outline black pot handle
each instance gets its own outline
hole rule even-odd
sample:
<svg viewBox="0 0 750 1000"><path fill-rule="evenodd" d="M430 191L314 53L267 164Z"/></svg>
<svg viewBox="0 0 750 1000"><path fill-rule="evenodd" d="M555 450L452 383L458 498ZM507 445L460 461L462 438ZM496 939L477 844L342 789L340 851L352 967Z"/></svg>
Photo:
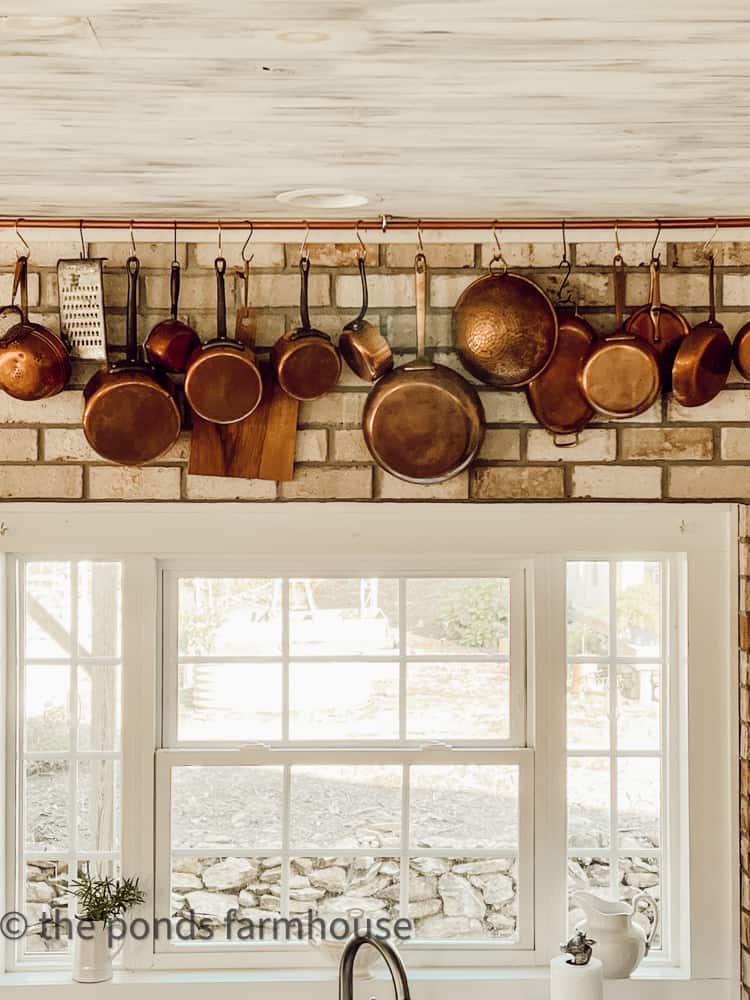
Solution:
<svg viewBox="0 0 750 1000"><path fill-rule="evenodd" d="M304 330L309 331L311 328L308 305L308 279L310 268L310 259L306 256L302 256L299 263L299 267L301 278L300 303L301 327Z"/></svg>
<svg viewBox="0 0 750 1000"><path fill-rule="evenodd" d="M126 360L131 363L139 361L137 337L137 287L140 264L138 259L135 255L131 255L126 262L128 277L127 319L126 330Z"/></svg>
<svg viewBox="0 0 750 1000"><path fill-rule="evenodd" d="M171 266L170 283L171 315L173 320L177 320L181 279L179 262L176 259Z"/></svg>
<svg viewBox="0 0 750 1000"><path fill-rule="evenodd" d="M364 256L358 257L358 264L361 281L362 291L362 304L359 314L351 324L352 328L357 329L361 327L364 321L368 306L368 290L366 272L366 262Z"/></svg>
<svg viewBox="0 0 750 1000"><path fill-rule="evenodd" d="M214 264L217 282L217 340L223 341L228 340L226 316L225 276L226 270L226 260L221 256L216 258Z"/></svg>

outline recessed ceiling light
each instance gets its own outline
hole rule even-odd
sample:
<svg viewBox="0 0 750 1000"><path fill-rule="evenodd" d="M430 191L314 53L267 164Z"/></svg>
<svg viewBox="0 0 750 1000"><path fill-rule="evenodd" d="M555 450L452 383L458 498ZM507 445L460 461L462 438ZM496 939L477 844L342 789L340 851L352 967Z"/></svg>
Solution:
<svg viewBox="0 0 750 1000"><path fill-rule="evenodd" d="M327 188L314 187L283 192L276 196L276 200L281 203L294 205L303 208L330 209L339 209L360 207L368 203L368 198L361 194L347 189Z"/></svg>

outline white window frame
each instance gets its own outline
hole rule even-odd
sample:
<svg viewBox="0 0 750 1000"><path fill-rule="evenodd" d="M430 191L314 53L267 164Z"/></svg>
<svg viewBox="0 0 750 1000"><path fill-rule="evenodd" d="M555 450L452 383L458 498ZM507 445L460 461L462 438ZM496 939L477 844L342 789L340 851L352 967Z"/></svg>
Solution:
<svg viewBox="0 0 750 1000"><path fill-rule="evenodd" d="M562 666L555 677L548 664L564 662L565 597L554 570L561 573L564 559L679 553L686 598L680 617L688 638L682 657L690 661L684 698L689 786L682 775L681 823L692 852L682 854L678 881L688 891L681 931L681 966L673 971L643 969L617 996L704 996L685 992L687 979L705 983L712 999L733 996L738 982L738 896L736 588L737 509L732 505L584 505L531 505L401 504L158 505L144 504L2 504L0 512L8 530L0 539L0 551L40 557L124 558L123 818L122 870L139 875L152 900L154 751L160 744L158 670L159 594L156 561L189 556L202 566L210 559L235 560L273 567L272 574L304 575L301 561L334 574L492 574L491 562L531 554L543 571L529 576L529 656L546 682L528 685L529 736L535 749L535 814L545 802L560 820L535 827L535 885L550 905L537 911L534 950L525 956L525 965L543 967L557 951L561 929L554 913L565 914L565 879L555 859L565 854L564 783L560 780L565 723L565 676ZM126 948L125 965L134 969L164 968L148 942ZM15 862L14 834L5 817L6 866ZM6 748L15 747L12 698L6 718ZM536 992L520 992L519 980L512 978L507 996L537 996ZM5 782L14 781L10 756ZM6 668L6 695L13 663Z"/></svg>

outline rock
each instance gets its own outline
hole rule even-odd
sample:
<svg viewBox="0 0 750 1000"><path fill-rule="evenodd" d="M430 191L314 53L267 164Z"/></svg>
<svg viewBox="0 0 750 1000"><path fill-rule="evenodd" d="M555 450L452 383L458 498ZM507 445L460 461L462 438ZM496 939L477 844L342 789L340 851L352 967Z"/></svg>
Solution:
<svg viewBox="0 0 750 1000"><path fill-rule="evenodd" d="M290 889L290 899L305 901L312 903L322 898L326 895L325 890L321 889L317 889L310 887L305 888Z"/></svg>
<svg viewBox="0 0 750 1000"><path fill-rule="evenodd" d="M334 866L313 871L309 874L309 880L311 885L316 888L321 888L330 893L338 894L343 893L347 885L347 873L343 868Z"/></svg>
<svg viewBox="0 0 750 1000"><path fill-rule="evenodd" d="M26 863L26 881L29 882L45 880L47 876L47 871L38 866Z"/></svg>
<svg viewBox="0 0 750 1000"><path fill-rule="evenodd" d="M385 861L380 863L380 873L392 877L400 875L400 864L395 861Z"/></svg>
<svg viewBox="0 0 750 1000"><path fill-rule="evenodd" d="M514 864L513 859L488 859L456 864L452 868L453 873L460 875L479 875L495 873L497 872L508 873L512 870Z"/></svg>
<svg viewBox="0 0 750 1000"><path fill-rule="evenodd" d="M308 875L312 871L314 866L312 858L296 858L292 860L292 867L298 871L301 875Z"/></svg>
<svg viewBox="0 0 750 1000"><path fill-rule="evenodd" d="M513 880L507 875L498 873L490 876L474 876L470 877L471 884L480 889L485 903L492 905L497 905L511 901L515 896Z"/></svg>
<svg viewBox="0 0 750 1000"><path fill-rule="evenodd" d="M342 895L327 899L320 903L318 910L320 915L345 915L348 909L358 909L363 910L366 916L376 920L378 916L388 916L382 900L366 897L354 897L347 895Z"/></svg>
<svg viewBox="0 0 750 1000"><path fill-rule="evenodd" d="M41 929L38 925L43 917L49 918L51 914L49 906L44 904L28 903L25 908L25 916L29 925L29 933L39 934ZM49 934L49 930L46 932Z"/></svg>
<svg viewBox="0 0 750 1000"><path fill-rule="evenodd" d="M200 859L192 858L183 858L173 861L172 866L172 873L182 873L191 874L197 876L201 876L204 866Z"/></svg>
<svg viewBox="0 0 750 1000"><path fill-rule="evenodd" d="M220 891L236 890L244 887L256 878L258 871L257 866L247 859L241 858L229 858L204 870L202 878L204 886L208 889Z"/></svg>
<svg viewBox="0 0 750 1000"><path fill-rule="evenodd" d="M280 866L279 867L266 869L259 876L261 883L272 883L281 881L282 870Z"/></svg>
<svg viewBox="0 0 750 1000"><path fill-rule="evenodd" d="M306 876L290 873L289 884L290 889L295 888L305 888L309 886L309 880Z"/></svg>
<svg viewBox="0 0 750 1000"><path fill-rule="evenodd" d="M435 898L437 890L437 879L433 876L425 876L415 873L409 872L408 897L410 903ZM400 898L400 884L393 884L386 889L377 893L380 898L398 902Z"/></svg>
<svg viewBox="0 0 750 1000"><path fill-rule="evenodd" d="M280 912L280 898L270 894L261 896L260 901L260 906L263 910Z"/></svg>
<svg viewBox="0 0 750 1000"><path fill-rule="evenodd" d="M493 930L500 931L505 931L514 933L516 929L516 920L513 916L509 916L496 912L489 912L486 917L486 922Z"/></svg>
<svg viewBox="0 0 750 1000"><path fill-rule="evenodd" d="M195 890L199 890L203 888L203 881L196 875L185 872L172 871L172 892L183 893Z"/></svg>
<svg viewBox="0 0 750 1000"><path fill-rule="evenodd" d="M656 873L632 871L625 875L624 881L627 885L635 887L639 889L645 889L655 887L659 882L659 875Z"/></svg>
<svg viewBox="0 0 750 1000"><path fill-rule="evenodd" d="M408 917L413 920L417 920L432 916L442 911L442 902L438 899L431 899L417 902L409 903L408 908Z"/></svg>
<svg viewBox="0 0 750 1000"><path fill-rule="evenodd" d="M260 865L261 869L273 868L280 867L282 863L282 857L268 857L270 858L260 859Z"/></svg>
<svg viewBox="0 0 750 1000"><path fill-rule="evenodd" d="M480 918L484 916L486 907L481 895L467 880L452 872L441 876L437 882L438 893L442 899L445 916L451 916L471 918Z"/></svg>
<svg viewBox="0 0 750 1000"><path fill-rule="evenodd" d="M239 906L242 908L253 908L258 906L258 898L256 894L244 888L239 895Z"/></svg>
<svg viewBox="0 0 750 1000"><path fill-rule="evenodd" d="M45 882L28 882L26 888L26 898L27 902L38 903L49 903L55 896L55 890Z"/></svg>
<svg viewBox="0 0 750 1000"><path fill-rule="evenodd" d="M461 916L452 916L436 915L417 922L418 935L420 939L449 939L469 937L474 938L484 938L483 924L480 920Z"/></svg>
<svg viewBox="0 0 750 1000"><path fill-rule="evenodd" d="M207 917L213 920L224 921L228 910L238 908L238 895L219 892L196 891L187 894L186 898L189 909L193 911L197 917Z"/></svg>
<svg viewBox="0 0 750 1000"><path fill-rule="evenodd" d="M347 893L352 896L373 896L379 894L393 884L391 879L387 876L378 876L367 881L350 884L347 889ZM398 900L398 891L395 899Z"/></svg>
<svg viewBox="0 0 750 1000"><path fill-rule="evenodd" d="M441 858L418 858L410 861L410 868L421 874L438 876L446 873L451 870L451 862Z"/></svg>
<svg viewBox="0 0 750 1000"><path fill-rule="evenodd" d="M353 858L351 862L351 870L356 872L369 871L372 867L376 870L370 874L376 874L380 867L380 863L376 861L374 857L364 856Z"/></svg>

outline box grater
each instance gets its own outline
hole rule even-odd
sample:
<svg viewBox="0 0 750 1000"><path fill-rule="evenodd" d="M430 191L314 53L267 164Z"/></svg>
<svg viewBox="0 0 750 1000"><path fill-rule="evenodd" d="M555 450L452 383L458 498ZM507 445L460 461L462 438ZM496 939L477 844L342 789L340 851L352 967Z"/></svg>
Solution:
<svg viewBox="0 0 750 1000"><path fill-rule="evenodd" d="M61 333L69 340L72 358L107 361L107 353L102 274L102 257L72 260L59 260L57 267Z"/></svg>

